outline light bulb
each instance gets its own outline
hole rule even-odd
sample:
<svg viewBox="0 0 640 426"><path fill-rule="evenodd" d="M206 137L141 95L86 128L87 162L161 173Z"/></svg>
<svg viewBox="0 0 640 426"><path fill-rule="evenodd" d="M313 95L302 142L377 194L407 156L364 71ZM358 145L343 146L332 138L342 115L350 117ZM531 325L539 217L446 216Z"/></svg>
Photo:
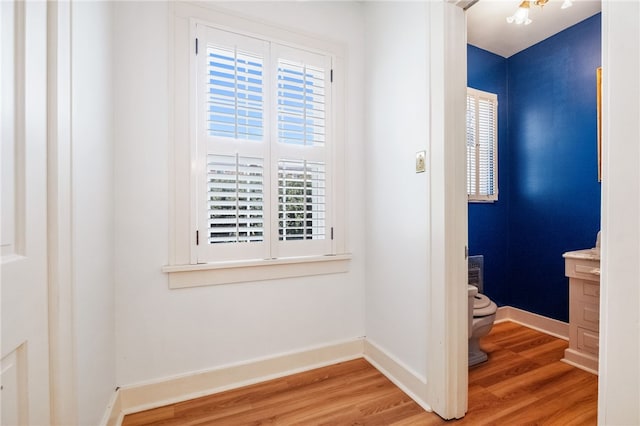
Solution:
<svg viewBox="0 0 640 426"><path fill-rule="evenodd" d="M514 22L519 25L523 24L528 26L532 21L528 16L529 13L530 3L528 0L524 0L520 5L517 11L512 16L505 18L509 24Z"/></svg>
<svg viewBox="0 0 640 426"><path fill-rule="evenodd" d="M562 3L561 9L565 9L571 7L573 3L572 0L564 0L563 5Z"/></svg>

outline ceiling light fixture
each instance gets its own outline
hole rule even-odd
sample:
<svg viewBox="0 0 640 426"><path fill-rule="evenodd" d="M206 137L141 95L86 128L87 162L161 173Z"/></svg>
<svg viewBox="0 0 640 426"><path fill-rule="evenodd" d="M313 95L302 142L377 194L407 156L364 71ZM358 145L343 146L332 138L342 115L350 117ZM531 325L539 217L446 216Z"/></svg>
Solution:
<svg viewBox="0 0 640 426"><path fill-rule="evenodd" d="M515 23L519 25L523 24L528 25L533 21L528 18L530 6L530 0L523 0L516 12L511 16L506 18L507 22L511 24L515 22Z"/></svg>
<svg viewBox="0 0 640 426"><path fill-rule="evenodd" d="M531 3L542 8L545 5L550 1L548 0L523 0L520 4L517 10L513 15L506 18L506 21L511 24L511 23L515 23L518 25L528 25L533 21L529 18L529 14ZM572 6L573 3L572 0L565 0L560 8L565 9Z"/></svg>

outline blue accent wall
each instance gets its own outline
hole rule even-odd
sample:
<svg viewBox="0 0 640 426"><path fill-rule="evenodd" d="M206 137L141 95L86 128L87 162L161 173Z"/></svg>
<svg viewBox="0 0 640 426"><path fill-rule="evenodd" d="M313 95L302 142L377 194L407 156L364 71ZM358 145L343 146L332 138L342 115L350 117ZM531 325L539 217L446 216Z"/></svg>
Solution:
<svg viewBox="0 0 640 426"><path fill-rule="evenodd" d="M508 142L508 103L507 80L507 59L476 47L467 45L467 61L468 65L467 80L467 85L472 88L498 94L498 201L493 203L468 203L468 210L469 229L468 240L470 254L483 254L485 267L484 282L484 293L490 296L499 305L509 304L509 286L505 285L508 280L508 234L509 178L508 169L509 161Z"/></svg>
<svg viewBox="0 0 640 426"><path fill-rule="evenodd" d="M500 89L503 80L507 111L499 110L499 201L493 205L469 204L469 241L471 254L485 254L485 293L499 304L512 306L559 320L568 321L568 288L562 255L566 251L592 247L600 224L600 185L597 180L597 145L596 70L601 60L601 18L598 14L507 59L473 47L468 47L468 85L477 89L497 92L501 105L504 97L492 88ZM504 71L495 64L504 60ZM477 75L483 68L488 74ZM496 236L491 229L503 232Z"/></svg>

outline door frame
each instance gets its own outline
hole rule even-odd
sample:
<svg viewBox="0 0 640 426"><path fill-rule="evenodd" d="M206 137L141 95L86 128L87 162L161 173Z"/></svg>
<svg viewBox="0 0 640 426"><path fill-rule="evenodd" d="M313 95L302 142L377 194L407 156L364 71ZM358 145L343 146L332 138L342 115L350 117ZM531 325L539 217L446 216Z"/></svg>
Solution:
<svg viewBox="0 0 640 426"><path fill-rule="evenodd" d="M430 228L431 258L427 273L430 279L429 311L427 329L428 334L427 385L428 401L434 411L445 419L462 418L467 411L468 385L468 302L466 257L467 253L467 225L468 221L466 187L465 115L466 107L466 18L464 10L453 1L429 2L429 15L427 25L430 37L428 50L430 101L430 168L431 172L430 203L431 207Z"/></svg>
<svg viewBox="0 0 640 426"><path fill-rule="evenodd" d="M640 193L637 186L640 181L640 151L637 142L640 137L640 102L636 96L631 100L627 94L640 92L640 82L637 78L640 68L640 31L637 26L640 15L640 7L637 3L602 0L603 129L602 152L603 177L601 209L602 246L601 250L600 355L598 383L598 424L634 424L640 421L640 367L636 361L640 356L640 331L637 326L640 319L640 290L638 286L640 247L637 242L640 238ZM460 362L460 345L442 343L450 333L464 333L461 326L455 324L455 316L464 316L459 298L447 296L446 281L455 282L456 271L448 269L443 282L432 281L432 287L439 294L431 299L429 354L429 377L430 401L438 415L459 413L467 401L468 389L462 385L467 368L466 362ZM450 37L453 41L466 32L466 21L456 19L434 22L432 17L431 35ZM455 244L467 230L465 221L454 215L458 212L454 206L450 211L459 227L445 227L444 252L450 253L446 243ZM463 54L454 42L454 48L443 53L445 68ZM446 157L438 159L445 168L444 178L455 178L455 164ZM439 94L434 101L444 104L451 87L447 83L444 94ZM453 198L462 190L456 186L446 188L446 196ZM433 324L442 317L433 314L441 309L437 304L444 304L443 324ZM446 133L453 134L456 124L449 120L444 127ZM459 80L455 70L453 75L445 74L446 79ZM445 32L440 27L448 24L450 28ZM430 76L431 83L442 81ZM432 126L440 126L441 122L431 122ZM432 134L441 130L432 128ZM433 245L440 242L434 237ZM445 370L439 374L438 368ZM441 404L438 395L444 400ZM464 70L466 77L466 60Z"/></svg>
<svg viewBox="0 0 640 426"><path fill-rule="evenodd" d="M640 148L637 143L640 138L640 101L636 95L640 92L640 83L637 77L640 70L640 30L637 23L640 18L640 5L636 2L626 2L603 0L602 6L602 178L601 227L602 231L600 312L598 398L598 424L638 424L640 420L640 367L637 361L640 356L640 290L639 283L640 270L637 260L640 256L640 192L637 187L640 182Z"/></svg>
<svg viewBox="0 0 640 426"><path fill-rule="evenodd" d="M49 1L47 5L48 59L47 63L48 75L47 101L48 115L48 140L47 145L48 185L47 189L48 201L48 231L49 305L50 379L51 425L77 424L77 393L76 388L75 333L73 325L75 307L73 287L74 283L72 270L73 260L72 233L72 160L71 119L72 115L71 94L71 61L72 57L71 42L72 1Z"/></svg>

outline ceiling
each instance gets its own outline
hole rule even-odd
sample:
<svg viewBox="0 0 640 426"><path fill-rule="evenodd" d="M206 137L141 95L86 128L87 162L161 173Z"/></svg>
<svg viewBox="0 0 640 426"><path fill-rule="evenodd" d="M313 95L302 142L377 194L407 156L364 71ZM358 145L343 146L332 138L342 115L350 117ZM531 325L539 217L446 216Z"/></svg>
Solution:
<svg viewBox="0 0 640 426"><path fill-rule="evenodd" d="M533 22L527 25L508 24L505 19L516 11L521 1L517 0L480 0L467 9L467 43L507 58L551 36L592 16L601 10L601 0L573 0L573 6L566 9L561 9L562 0L551 0L542 8L531 3L529 17Z"/></svg>

